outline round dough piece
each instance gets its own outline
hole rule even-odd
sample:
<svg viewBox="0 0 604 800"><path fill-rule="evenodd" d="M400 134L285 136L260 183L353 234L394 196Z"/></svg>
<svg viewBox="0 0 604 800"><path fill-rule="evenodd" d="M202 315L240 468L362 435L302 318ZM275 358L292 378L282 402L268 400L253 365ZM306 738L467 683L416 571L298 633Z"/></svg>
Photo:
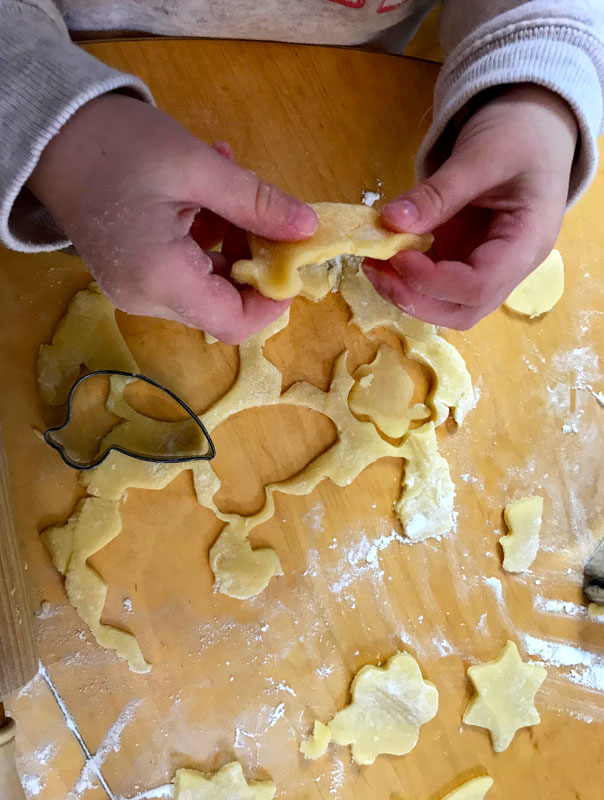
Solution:
<svg viewBox="0 0 604 800"><path fill-rule="evenodd" d="M551 310L562 296L564 288L564 267L562 257L558 250L554 249L543 262L514 289L503 304L506 308L518 314L532 318L539 316Z"/></svg>

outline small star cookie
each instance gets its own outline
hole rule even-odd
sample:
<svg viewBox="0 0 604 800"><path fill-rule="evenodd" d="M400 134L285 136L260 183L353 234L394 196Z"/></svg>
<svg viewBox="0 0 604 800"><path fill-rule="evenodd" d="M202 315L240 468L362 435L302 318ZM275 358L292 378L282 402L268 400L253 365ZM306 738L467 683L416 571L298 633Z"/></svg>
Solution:
<svg viewBox="0 0 604 800"><path fill-rule="evenodd" d="M467 724L488 728L495 752L502 752L508 747L517 731L521 728L538 724L541 720L534 704L535 694L545 679L547 672L544 667L523 662L514 643L509 640L494 661L469 667L467 673L475 688L475 693L464 712L463 721Z"/></svg>
<svg viewBox="0 0 604 800"><path fill-rule="evenodd" d="M276 792L275 784L269 781L265 782L247 782L244 776L241 765L237 762L232 762L223 766L218 772L206 775L195 770L185 769L179 769L176 773L174 781L174 800L234 800L272 800Z"/></svg>
<svg viewBox="0 0 604 800"><path fill-rule="evenodd" d="M352 745L352 756L356 763L364 765L371 764L379 754L403 755L411 751L417 743L420 727L434 717L438 706L438 691L432 683L424 680L418 664L411 655L403 652L393 655L384 667L365 666L356 674L351 687L352 702L337 714L329 724L332 739L339 745Z"/></svg>

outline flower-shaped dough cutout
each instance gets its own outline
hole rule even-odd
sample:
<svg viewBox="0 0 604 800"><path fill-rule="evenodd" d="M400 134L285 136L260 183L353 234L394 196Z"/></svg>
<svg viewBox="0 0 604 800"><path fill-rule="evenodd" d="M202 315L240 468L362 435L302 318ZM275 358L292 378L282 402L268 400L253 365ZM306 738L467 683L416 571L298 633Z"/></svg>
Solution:
<svg viewBox="0 0 604 800"><path fill-rule="evenodd" d="M392 656L384 667L365 666L356 674L351 687L352 703L336 714L329 726L333 741L341 745L352 745L352 756L356 763L364 765L372 764L379 754L403 755L411 751L417 742L421 726L429 721L435 716L438 706L438 692L434 684L425 680L415 659L409 653L401 652Z"/></svg>
<svg viewBox="0 0 604 800"><path fill-rule="evenodd" d="M534 703L535 694L545 679L548 671L542 666L529 664L522 661L515 643L508 641L495 660L469 667L467 673L475 688L475 693L468 704L462 720L467 724L488 728L495 752L502 752L508 747L517 731L521 728L538 724L541 720Z"/></svg>
<svg viewBox="0 0 604 800"><path fill-rule="evenodd" d="M411 422L415 420L424 419L430 415L429 409L422 404L411 405L414 388L413 382L393 348L383 343L379 348L375 357L371 363L360 365L355 374L355 383L348 397L350 410L357 415L369 417L383 434L394 439L401 438L407 431Z"/></svg>
<svg viewBox="0 0 604 800"><path fill-rule="evenodd" d="M241 765L237 762L232 762L222 767L218 772L209 775L205 775L195 770L181 769L176 772L174 783L174 800L235 800L272 800L276 792L275 784L269 781L261 782L246 782Z"/></svg>

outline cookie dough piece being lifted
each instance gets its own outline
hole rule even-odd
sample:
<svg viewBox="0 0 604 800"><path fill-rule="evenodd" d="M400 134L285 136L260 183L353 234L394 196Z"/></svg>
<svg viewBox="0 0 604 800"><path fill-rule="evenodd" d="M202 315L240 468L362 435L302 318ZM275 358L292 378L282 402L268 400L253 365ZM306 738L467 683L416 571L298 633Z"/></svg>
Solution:
<svg viewBox="0 0 604 800"><path fill-rule="evenodd" d="M319 218L318 228L313 236L302 242L277 242L252 234L247 235L252 258L238 261L233 265L232 274L236 281L250 284L264 295L273 299L285 299L294 297L304 290L303 278L298 269L313 264L321 264L340 255L349 254L386 260L403 250L427 250L432 242L432 236L393 232L382 226L379 212L367 206L332 203L317 203L312 205ZM313 299L317 299L316 292L312 292Z"/></svg>

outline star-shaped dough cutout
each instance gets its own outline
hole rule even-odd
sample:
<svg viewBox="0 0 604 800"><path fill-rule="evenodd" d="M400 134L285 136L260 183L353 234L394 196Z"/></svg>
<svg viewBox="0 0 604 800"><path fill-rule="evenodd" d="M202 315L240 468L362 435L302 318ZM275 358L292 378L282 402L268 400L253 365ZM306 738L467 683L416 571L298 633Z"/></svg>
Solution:
<svg viewBox="0 0 604 800"><path fill-rule="evenodd" d="M270 781L262 782L246 782L241 766L237 761L225 765L217 772L209 775L205 775L195 770L181 769L176 772L174 783L174 800L234 800L272 800L276 792L276 785Z"/></svg>
<svg viewBox="0 0 604 800"><path fill-rule="evenodd" d="M529 664L522 661L515 644L509 640L494 661L469 667L467 673L475 688L475 693L468 704L462 720L467 724L488 728L495 752L502 752L508 747L517 731L521 728L538 724L541 720L534 703L535 694L545 679L547 672L543 666Z"/></svg>
<svg viewBox="0 0 604 800"><path fill-rule="evenodd" d="M364 765L372 764L379 754L403 755L411 751L417 743L420 727L435 716L438 706L438 691L432 682L424 680L417 662L410 654L402 652L392 656L384 667L365 666L356 674L351 687L352 702L335 716L328 725L333 741L340 745L352 745L352 756L356 763Z"/></svg>

